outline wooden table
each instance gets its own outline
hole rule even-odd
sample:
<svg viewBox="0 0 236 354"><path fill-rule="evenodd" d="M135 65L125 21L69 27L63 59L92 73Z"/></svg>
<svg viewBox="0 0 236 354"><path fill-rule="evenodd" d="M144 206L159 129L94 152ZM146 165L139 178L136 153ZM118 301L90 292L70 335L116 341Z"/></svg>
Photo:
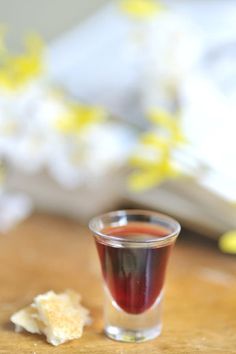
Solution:
<svg viewBox="0 0 236 354"><path fill-rule="evenodd" d="M158 339L139 344L118 343L108 339L103 335L102 306L102 291L99 265L93 241L87 229L74 222L62 218L42 215L35 215L8 234L0 236L0 353L40 354L47 353L86 353L90 354L97 353L121 354L132 353L159 354L166 353L171 354L220 353L225 354L236 353L236 259L222 255L213 247L198 242L194 243L186 237L179 240L173 254L169 269L167 282L164 315L164 329L162 334ZM49 346L43 337L24 333L15 333L12 326L9 322L10 315L23 306L29 303L35 295L49 290L62 291L67 288L72 288L81 293L84 305L90 309L93 319L92 326L85 328L84 334L82 338L57 347Z"/></svg>

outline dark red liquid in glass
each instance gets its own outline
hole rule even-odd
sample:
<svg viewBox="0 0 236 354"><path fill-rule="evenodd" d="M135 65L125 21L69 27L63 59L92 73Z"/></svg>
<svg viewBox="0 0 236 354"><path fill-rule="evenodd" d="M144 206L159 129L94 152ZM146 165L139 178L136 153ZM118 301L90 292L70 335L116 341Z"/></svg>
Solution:
<svg viewBox="0 0 236 354"><path fill-rule="evenodd" d="M96 243L101 263L103 276L107 286L113 298L117 302L118 306L128 313L133 314L139 314L147 310L153 305L160 294L163 286L166 268L169 255L172 245L157 248L119 248L97 242ZM131 223L124 226L107 228L103 230L103 233L125 239L145 240L157 237L162 237L168 234L167 230L160 228L139 223Z"/></svg>

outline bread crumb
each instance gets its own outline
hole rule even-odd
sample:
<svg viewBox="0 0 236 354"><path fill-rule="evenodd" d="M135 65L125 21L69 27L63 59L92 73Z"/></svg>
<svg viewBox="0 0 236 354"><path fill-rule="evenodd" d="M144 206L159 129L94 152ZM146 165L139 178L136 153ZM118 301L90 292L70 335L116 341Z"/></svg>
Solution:
<svg viewBox="0 0 236 354"><path fill-rule="evenodd" d="M11 316L11 320L15 325L16 333L25 330L31 333L44 334L48 342L53 345L56 346L70 340L80 338L82 335L84 325L89 324L91 321L89 317L89 311L80 304L81 296L72 290L67 290L66 292L58 294L52 291L46 293L35 297L32 304L25 308L17 312Z"/></svg>

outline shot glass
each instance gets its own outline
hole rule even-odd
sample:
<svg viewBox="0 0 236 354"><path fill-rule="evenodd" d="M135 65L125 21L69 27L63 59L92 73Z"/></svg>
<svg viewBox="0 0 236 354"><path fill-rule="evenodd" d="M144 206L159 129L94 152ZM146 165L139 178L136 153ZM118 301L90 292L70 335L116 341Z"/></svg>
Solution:
<svg viewBox="0 0 236 354"><path fill-rule="evenodd" d="M167 265L172 248L181 229L179 223L170 217L156 212L143 210L119 210L95 217L89 222L89 227L94 236L101 266L104 283L105 302L104 306L105 334L111 339L128 342L140 342L155 338L161 333L162 324L161 317L161 308L163 297L163 289Z"/></svg>

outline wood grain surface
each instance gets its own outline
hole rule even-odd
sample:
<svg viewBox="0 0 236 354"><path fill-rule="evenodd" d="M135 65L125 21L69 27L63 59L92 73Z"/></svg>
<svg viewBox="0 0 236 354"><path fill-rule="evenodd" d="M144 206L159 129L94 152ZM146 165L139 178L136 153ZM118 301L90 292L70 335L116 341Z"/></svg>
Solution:
<svg viewBox="0 0 236 354"><path fill-rule="evenodd" d="M209 246L198 242L194 242L186 237L178 241L172 257L168 272L163 320L164 324L163 332L159 338L145 343L136 344L118 343L106 338L103 333L102 306L102 292L100 272L96 251L89 231L75 222L58 217L42 215L35 215L8 234L0 236L0 354L11 354L17 353L24 354L62 353L67 354L79 353L98 354L102 353L117 354L135 353L156 354L175 354L220 353L225 354L236 353L236 259L222 255L215 249ZM92 311L93 323L90 327L86 327L82 338L56 347L47 344L44 337L25 333L15 333L9 319L12 313L31 302L35 295L49 290L62 291L68 288L72 288L81 293L83 299L82 303Z"/></svg>

